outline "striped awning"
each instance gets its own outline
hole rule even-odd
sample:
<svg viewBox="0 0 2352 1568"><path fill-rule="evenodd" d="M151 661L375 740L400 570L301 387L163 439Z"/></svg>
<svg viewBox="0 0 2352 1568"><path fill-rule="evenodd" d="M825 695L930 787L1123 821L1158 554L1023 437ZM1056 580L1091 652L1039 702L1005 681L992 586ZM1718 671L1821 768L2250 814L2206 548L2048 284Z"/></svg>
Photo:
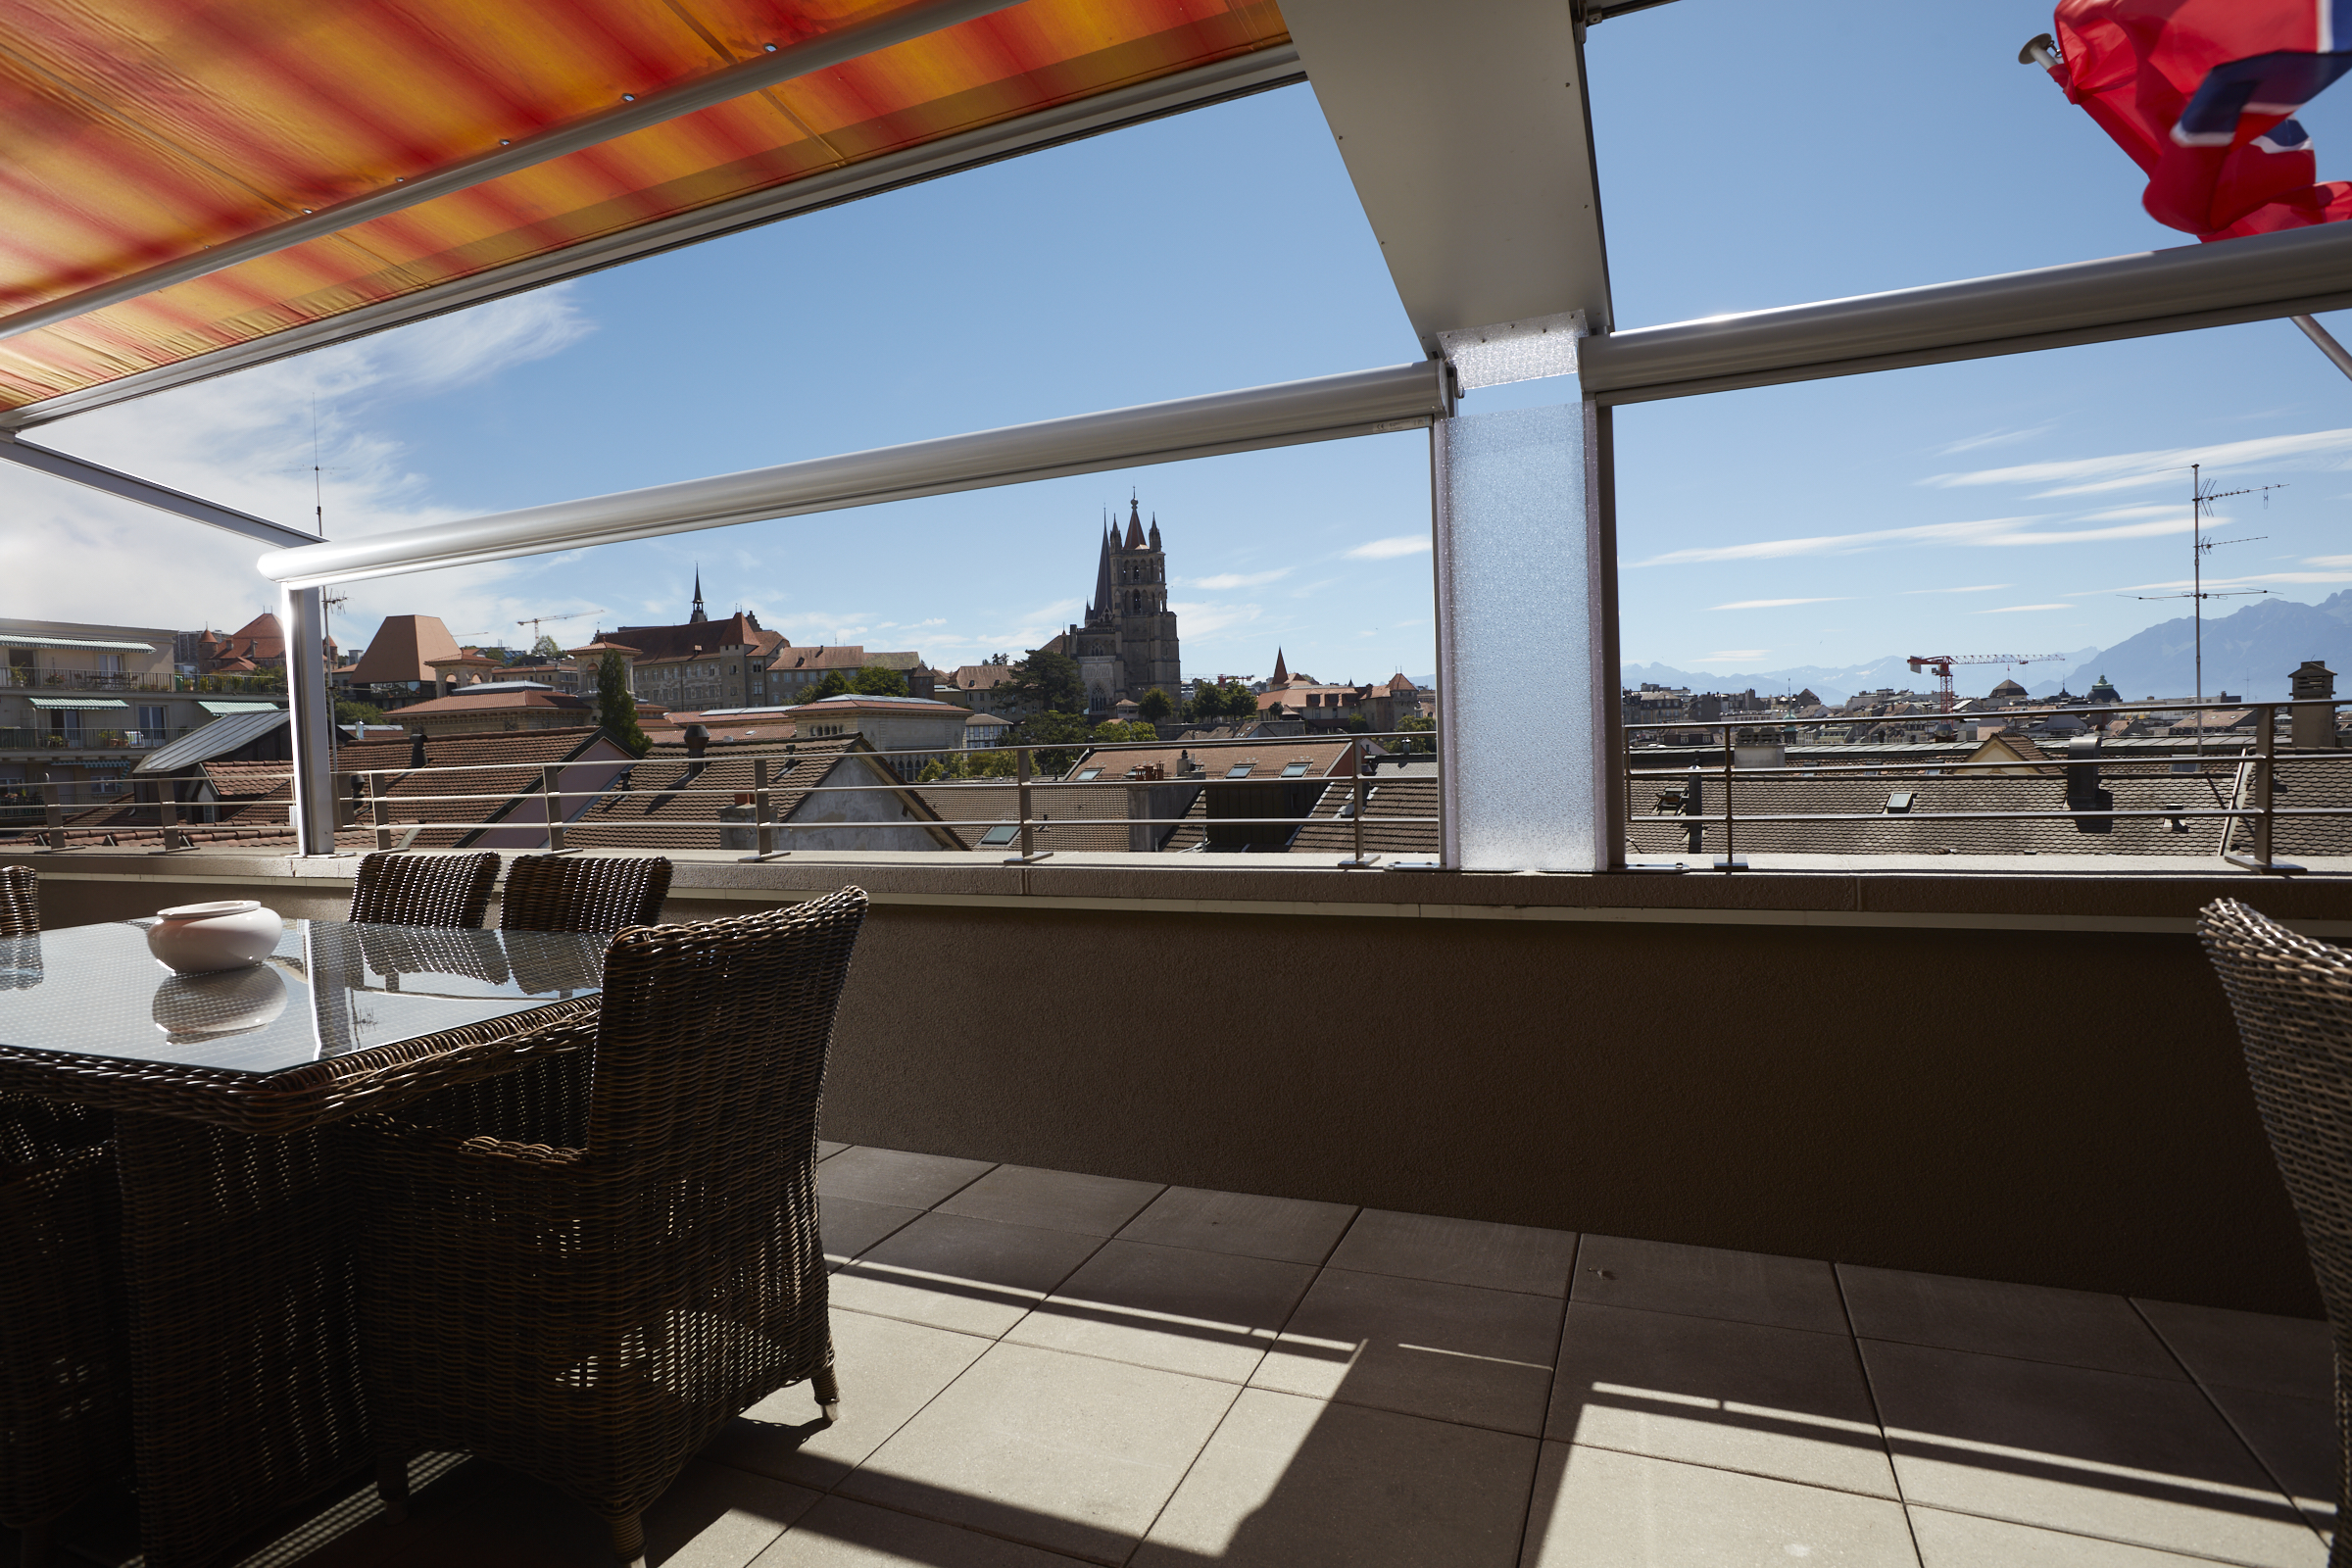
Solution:
<svg viewBox="0 0 2352 1568"><path fill-rule="evenodd" d="M259 711L279 711L285 705L276 703L201 700L197 705L206 712L215 716L237 713Z"/></svg>
<svg viewBox="0 0 2352 1568"><path fill-rule="evenodd" d="M28 700L36 710L127 710L127 702L116 699L76 698L51 698L35 697Z"/></svg>
<svg viewBox="0 0 2352 1568"><path fill-rule="evenodd" d="M154 653L154 647L146 643L133 641L49 637L16 634L0 634L0 647L19 647L40 649Z"/></svg>
<svg viewBox="0 0 2352 1568"><path fill-rule="evenodd" d="M560 135L710 76L727 89L767 55L800 60L828 33L926 11L926 0L108 0L105 4L0 6L0 124L11 127L0 179L0 410L16 409L253 343L863 163L1287 43L1286 24L1269 0L1025 0L930 31L867 52L468 184L471 162L541 135ZM263 241L267 254L42 325L8 320L227 245ZM457 188L391 211L401 185L455 173ZM341 204L374 202L347 226L327 227ZM275 249L270 236L288 223L308 237Z"/></svg>

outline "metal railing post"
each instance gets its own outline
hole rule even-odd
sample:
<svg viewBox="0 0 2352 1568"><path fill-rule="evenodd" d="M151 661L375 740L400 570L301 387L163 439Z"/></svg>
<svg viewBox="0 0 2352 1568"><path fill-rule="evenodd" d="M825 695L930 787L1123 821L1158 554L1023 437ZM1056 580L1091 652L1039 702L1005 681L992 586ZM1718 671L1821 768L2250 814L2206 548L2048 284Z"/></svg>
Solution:
<svg viewBox="0 0 2352 1568"><path fill-rule="evenodd" d="M1035 854L1033 831L1031 820L1031 749L1023 745L1016 750L1016 802L1019 823L1020 860L1031 859Z"/></svg>
<svg viewBox="0 0 2352 1568"><path fill-rule="evenodd" d="M62 797L63 782L53 779L43 781L45 819L49 848L56 853L67 849Z"/></svg>
<svg viewBox="0 0 2352 1568"><path fill-rule="evenodd" d="M1364 848L1364 819L1368 798L1364 769L1364 740L1350 741L1352 768L1350 813L1352 820L1353 855L1349 860L1341 863L1346 867L1370 868L1378 858L1366 856Z"/></svg>
<svg viewBox="0 0 2352 1568"><path fill-rule="evenodd" d="M388 853L392 848L392 838L389 820L389 802L379 774L366 775L366 784L369 798L370 815L375 851Z"/></svg>
<svg viewBox="0 0 2352 1568"><path fill-rule="evenodd" d="M754 760L755 783L755 853L763 859L774 853L771 797L768 762L764 757Z"/></svg>
<svg viewBox="0 0 2352 1568"><path fill-rule="evenodd" d="M2266 870L2274 864L2274 831L2276 810L2274 773L2276 739L2276 710L2268 705L2259 705L2256 710L2258 729L2254 785L2259 804L2259 813L2254 822L2254 859Z"/></svg>
<svg viewBox="0 0 2352 1568"><path fill-rule="evenodd" d="M159 782L159 817L165 854L185 850L188 846L178 824L178 813L173 782L168 779Z"/></svg>
<svg viewBox="0 0 2352 1568"><path fill-rule="evenodd" d="M542 764L542 794L548 829L548 853L565 853L564 828L562 812L562 798L559 786L560 767L555 764Z"/></svg>
<svg viewBox="0 0 2352 1568"><path fill-rule="evenodd" d="M1737 858L1734 833L1735 815L1733 781L1734 762L1733 726L1727 722L1722 728L1724 751L1723 763L1724 810L1724 855L1718 862L1718 868L1728 872L1740 868L1742 863Z"/></svg>

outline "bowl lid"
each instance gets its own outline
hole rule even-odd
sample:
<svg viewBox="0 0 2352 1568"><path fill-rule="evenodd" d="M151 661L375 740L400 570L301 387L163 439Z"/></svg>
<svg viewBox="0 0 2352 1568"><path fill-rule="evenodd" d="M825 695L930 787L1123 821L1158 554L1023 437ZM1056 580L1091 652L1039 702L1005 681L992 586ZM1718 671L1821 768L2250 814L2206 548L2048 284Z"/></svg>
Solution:
<svg viewBox="0 0 2352 1568"><path fill-rule="evenodd" d="M237 914L258 910L261 906L258 901L242 900L231 900L180 906L160 910L157 917L163 919L211 917Z"/></svg>

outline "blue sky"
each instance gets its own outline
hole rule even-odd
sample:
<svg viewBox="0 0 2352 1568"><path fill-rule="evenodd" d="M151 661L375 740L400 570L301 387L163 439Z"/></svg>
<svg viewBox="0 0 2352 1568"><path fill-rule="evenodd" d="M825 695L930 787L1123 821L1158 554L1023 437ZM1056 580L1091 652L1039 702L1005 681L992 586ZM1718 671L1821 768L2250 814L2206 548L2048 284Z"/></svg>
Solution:
<svg viewBox="0 0 2352 1568"><path fill-rule="evenodd" d="M1029 419L1409 360L1417 350L1309 90L1294 87L767 227L421 326L48 427L51 442L290 521L309 515L315 398L329 534L390 527ZM2267 509L2234 503L2223 533L2269 537L2215 553L2215 569L2307 600L2351 583L2352 385L2282 321L1630 408L1618 415L1625 658L1729 672L1919 652L2051 651L2111 643L2180 608L2132 600L2185 575L2186 475L2170 467L2210 452L2223 486L2283 482ZM2137 172L2015 51L2049 16L2034 6L1766 8L1683 0L1595 27L1589 59L1618 322L1630 326L2185 243L2139 213ZM681 616L697 561L715 608L750 607L794 640L916 649L941 665L1028 647L1079 612L1101 512L1137 489L1166 534L1189 673L1266 674L1276 649L1327 680L1432 669L1426 441L1395 435L966 494L355 586L339 629L358 642L385 612L437 612L464 638L517 638L516 618L578 612L552 631ZM269 603L245 546L14 475L0 496L24 521L0 548L5 612L168 625L239 622ZM2352 168L2352 88L2307 113L2326 175ZM1574 396L1566 382L1474 394L1464 412Z"/></svg>

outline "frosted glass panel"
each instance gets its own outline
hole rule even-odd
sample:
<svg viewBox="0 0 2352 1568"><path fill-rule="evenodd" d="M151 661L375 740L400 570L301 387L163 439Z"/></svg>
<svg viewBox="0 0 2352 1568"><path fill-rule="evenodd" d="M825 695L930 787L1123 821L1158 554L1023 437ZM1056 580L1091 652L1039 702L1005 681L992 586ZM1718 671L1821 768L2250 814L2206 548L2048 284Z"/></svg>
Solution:
<svg viewBox="0 0 2352 1568"><path fill-rule="evenodd" d="M1439 421L1434 446L1440 618L1440 709L1447 805L1446 862L1466 869L1591 871L1603 866L1604 791L1600 740L1600 637L1586 410L1580 404L1499 412Z"/></svg>

